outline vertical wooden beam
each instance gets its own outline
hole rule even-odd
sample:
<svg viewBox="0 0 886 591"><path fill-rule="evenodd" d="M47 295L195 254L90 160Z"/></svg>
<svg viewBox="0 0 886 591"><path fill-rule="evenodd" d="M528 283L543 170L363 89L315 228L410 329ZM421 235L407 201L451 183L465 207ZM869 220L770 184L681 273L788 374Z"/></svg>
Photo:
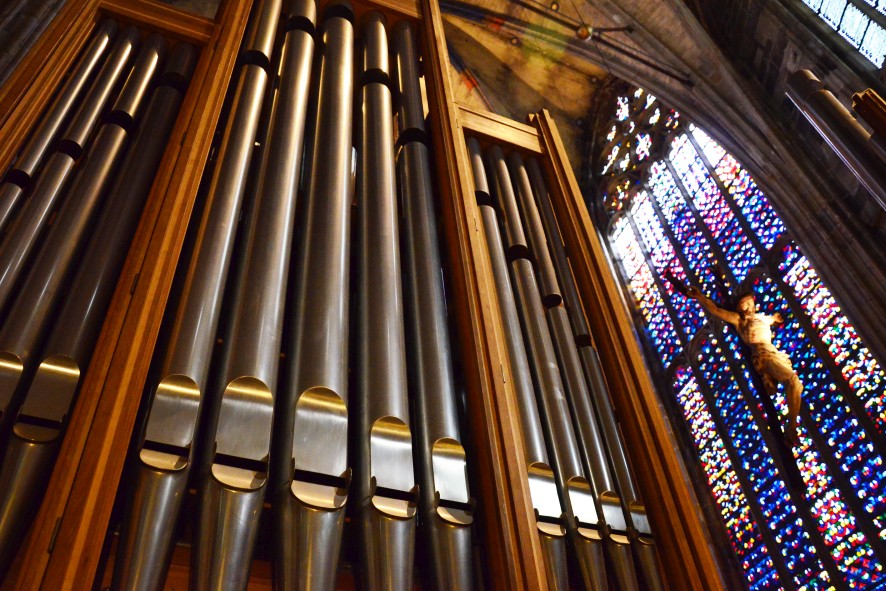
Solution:
<svg viewBox="0 0 886 591"><path fill-rule="evenodd" d="M628 312L623 303L596 231L584 203L555 123L548 110L543 110L535 119L543 145L550 156L547 160L552 202L587 314L589 323L625 434L627 446L655 533L658 548L670 589L713 591L725 589L699 516L698 503L683 476L684 471L676 451L677 446L668 429L635 337Z"/></svg>
<svg viewBox="0 0 886 591"><path fill-rule="evenodd" d="M20 570L4 587L19 590L64 590L91 587L98 563L151 358L202 174L248 17L253 1L225 0L210 43L204 47L155 180L82 387L47 493L24 549Z"/></svg>
<svg viewBox="0 0 886 591"><path fill-rule="evenodd" d="M449 79L450 68L439 6L437 0L422 0L424 71L430 107L431 130L444 229L452 263L454 306L463 353L473 457L473 461L485 478L482 482L472 482L474 494L479 495L484 535L488 573L496 588L514 590L547 589L542 553L530 497L515 395L511 382L507 377L510 373L501 318L487 250L470 175L471 169Z"/></svg>

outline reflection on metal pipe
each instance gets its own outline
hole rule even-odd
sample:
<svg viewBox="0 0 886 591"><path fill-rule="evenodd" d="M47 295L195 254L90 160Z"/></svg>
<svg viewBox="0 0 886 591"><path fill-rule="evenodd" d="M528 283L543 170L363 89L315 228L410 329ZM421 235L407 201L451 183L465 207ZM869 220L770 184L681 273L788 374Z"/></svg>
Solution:
<svg viewBox="0 0 886 591"><path fill-rule="evenodd" d="M231 336L225 353L223 391L209 400L203 428L210 443L206 448L212 456L201 490L199 516L195 537L192 585L199 589L245 589L267 484L274 399L277 394L277 380L295 210L314 42L309 30L317 18L313 0L295 3L289 22L303 26L287 32L281 55L280 86L273 108L255 204L243 246L245 261L236 282Z"/></svg>
<svg viewBox="0 0 886 591"><path fill-rule="evenodd" d="M504 230L505 252L509 261L518 258L528 258L528 242L519 218L520 215L503 151L498 145L492 145L485 152L487 167L493 181L493 191L498 198L498 204L504 220Z"/></svg>
<svg viewBox="0 0 886 591"><path fill-rule="evenodd" d="M366 588L370 590L410 590L412 586L417 490L413 473L412 439L409 427L398 224L394 163L393 130L387 35L384 16L377 12L370 12L364 17L362 25L361 124L358 208L360 221L359 264L360 281L358 291L359 315L357 363L359 397L355 402L356 427L355 500L360 517L362 566Z"/></svg>
<svg viewBox="0 0 886 591"><path fill-rule="evenodd" d="M526 229L529 246L529 257L535 264L542 300L545 306L549 308L558 305L562 300L555 270L550 257L545 230L534 201L532 188L527 171L522 158L518 152L514 151L508 155L507 162L517 202L523 223Z"/></svg>
<svg viewBox="0 0 886 591"><path fill-rule="evenodd" d="M30 133L27 141L7 175L7 181L0 189L0 233L10 223L13 218L18 200L31 183L36 170L44 160L50 146L66 117L74 107L91 75L101 62L110 43L117 31L117 23L110 19L104 19L98 26L89 45L83 53L70 77L34 130Z"/></svg>
<svg viewBox="0 0 886 591"><path fill-rule="evenodd" d="M517 198L499 146L493 146L486 152L497 171L494 186L494 199L505 214L506 238L509 244L512 261L510 265L523 333L526 342L546 440L562 502L567 514L567 534L584 585L588 590L602 590L608 589L598 508L583 466L568 404L549 329L544 318L544 308L532 263L527 259L532 255L524 238L522 244L514 238L524 236ZM512 162L520 164L519 159L512 158ZM526 196L525 185L520 196Z"/></svg>
<svg viewBox="0 0 886 591"><path fill-rule="evenodd" d="M555 355L550 333L543 315L543 308L531 263L525 259L517 259L511 263L516 295L538 394L540 410L554 470L564 507L569 518L567 530L585 587L590 591L604 591L608 588L601 533L599 529L599 514L589 482L585 476L562 380Z"/></svg>
<svg viewBox="0 0 886 591"><path fill-rule="evenodd" d="M299 245L294 319L290 340L294 366L281 396L274 443L275 469L282 484L274 493L276 542L275 581L280 589L311 589L320 591L333 589L350 476L347 460L347 403L348 323L351 185L351 136L353 89L353 9L347 2L329 4L322 27L325 49L322 62L310 185L306 198L304 228Z"/></svg>
<svg viewBox="0 0 886 591"><path fill-rule="evenodd" d="M590 388L591 399L615 479L616 488L600 496L604 514L617 529L618 515L614 505L619 502L626 520L627 531L645 589L657 591L665 588L658 564L651 531L645 509L627 462L624 446L617 424L605 379L581 306L579 298L541 169L534 157L527 161L527 168L536 204L540 212L561 290L584 373ZM614 533L616 543L620 541L622 534Z"/></svg>
<svg viewBox="0 0 886 591"><path fill-rule="evenodd" d="M207 199L161 369L159 383L154 390L143 438L137 446L137 457L133 459L136 487L128 507L115 566L114 589L158 589L162 584L188 476L194 462L194 438L203 400L221 306L221 299L232 254L234 237L267 81L267 73L253 53L265 49L263 27L275 30L280 11L280 0L264 0L253 15L243 52L249 56L241 67L238 84L207 195Z"/></svg>
<svg viewBox="0 0 886 591"><path fill-rule="evenodd" d="M115 123L106 123L99 131L89 155L35 258L25 282L20 290L0 332L0 349L5 358L17 358L23 367L19 377L34 378L29 390L27 380L16 380L13 372L3 370L4 404L0 418L0 433L4 436L13 421L17 421L10 436L14 439L21 438L28 443L13 443L4 458L2 470L19 461L8 456L13 449L29 454L35 463L19 466L19 477L26 478L31 487L40 483L40 478L51 465L63 421L85 368L61 352L50 352L35 370L32 363L35 351L54 317L54 312L85 240L92 220L101 203L102 196L127 138L127 131ZM7 480L0 489L0 556L9 556L11 548L21 537L39 503L40 496L35 489ZM126 113L131 119L136 113L145 94L130 92L133 87L144 89L152 78L165 48L165 41L158 35L153 35L139 53L138 61L120 96L131 97L122 104L119 99L111 113ZM27 396L26 408L20 416L17 410L23 396ZM27 467L33 470L33 474L24 475ZM47 451L36 450L45 447Z"/></svg>
<svg viewBox="0 0 886 591"><path fill-rule="evenodd" d="M431 554L433 578L437 590L465 591L473 588L470 568L471 526L473 519L473 505L467 481L465 451L462 445L457 413L450 343L446 317L445 299L440 271L439 243L435 221L428 149L423 143L409 142L401 148L398 164L403 207L404 230L403 234L406 316L408 331L409 384L412 395L416 453L421 497L422 530Z"/></svg>
<svg viewBox="0 0 886 591"><path fill-rule="evenodd" d="M545 557L549 583L559 590L568 590L568 573L564 571L565 539L566 529L563 524L564 506L556 482L556 477L545 451L541 420L535 398L526 350L523 343L522 332L499 233L495 210L488 206L479 206L484 229L505 331L509 336L507 343L512 378L520 411L526 449L530 491L534 508L538 514L536 523Z"/></svg>
<svg viewBox="0 0 886 591"><path fill-rule="evenodd" d="M118 80L126 69L141 34L133 26L122 32L109 59L105 64L70 124L62 136L60 151L51 157L32 194L24 205L17 222L11 229L0 247L0 310L7 306L26 267L27 260L35 246L39 244L42 233L63 192L66 180L73 167L75 159L79 158Z"/></svg>
<svg viewBox="0 0 886 591"><path fill-rule="evenodd" d="M524 443L530 493L537 520L536 524L544 554L548 582L554 590L566 591L569 582L566 559L566 545L563 508L545 445L544 436L520 325L495 211L490 205L479 205L484 234L489 254L504 330L511 338L506 339L512 380L516 396ZM467 143L471 160L475 189L480 203L488 202L488 183L479 143L475 138L468 138Z"/></svg>
<svg viewBox="0 0 886 591"><path fill-rule="evenodd" d="M627 525L620 500L609 470L606 453L599 430L579 357L574 344L574 337L570 328L566 309L560 305L547 310L548 322L552 332L559 362L565 381L578 437L582 458L591 481L591 487L600 516L599 531L605 542L610 564L619 588L625 591L638 588L634 571Z"/></svg>

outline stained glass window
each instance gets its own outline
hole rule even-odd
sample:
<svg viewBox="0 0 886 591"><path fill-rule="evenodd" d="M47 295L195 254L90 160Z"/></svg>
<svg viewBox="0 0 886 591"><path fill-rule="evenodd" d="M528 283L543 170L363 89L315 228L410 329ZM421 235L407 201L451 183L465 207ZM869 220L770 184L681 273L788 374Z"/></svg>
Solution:
<svg viewBox="0 0 886 591"><path fill-rule="evenodd" d="M786 228L751 174L715 140L648 93L635 91L619 97L609 144L635 147L618 155L617 166L606 163L603 203L610 218L607 232L630 300L636 307L661 386L695 443L695 453L749 589L886 589L886 374L880 361L867 349L844 311ZM773 345L788 354L804 388L798 444L789 446L782 432L787 410L783 386L771 394L754 368L749 350L732 327L710 315L684 292L691 285L727 309L745 291L753 292L759 314L781 314L785 323L774 329ZM833 14L839 2L818 1L818 9Z"/></svg>
<svg viewBox="0 0 886 591"><path fill-rule="evenodd" d="M886 3L882 0L802 0L811 9L826 23L837 32L878 68L883 66L886 52L886 17Z"/></svg>

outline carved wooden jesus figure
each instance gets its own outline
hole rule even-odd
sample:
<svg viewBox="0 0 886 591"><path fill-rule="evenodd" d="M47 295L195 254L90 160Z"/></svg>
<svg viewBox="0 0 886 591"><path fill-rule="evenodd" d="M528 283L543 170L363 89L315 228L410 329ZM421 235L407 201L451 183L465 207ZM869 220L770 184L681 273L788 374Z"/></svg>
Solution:
<svg viewBox="0 0 886 591"><path fill-rule="evenodd" d="M718 306L694 287L689 287L686 291L686 295L697 300L707 311L735 327L740 337L751 349L753 367L762 377L766 390L774 401L778 383L784 384L788 410L788 421L785 431L786 440L794 446L797 442L797 423L800 410L803 386L797 374L794 370L789 356L773 345L771 326L785 322L779 312L772 316L757 313L754 295L748 294L740 297L734 311L724 309Z"/></svg>

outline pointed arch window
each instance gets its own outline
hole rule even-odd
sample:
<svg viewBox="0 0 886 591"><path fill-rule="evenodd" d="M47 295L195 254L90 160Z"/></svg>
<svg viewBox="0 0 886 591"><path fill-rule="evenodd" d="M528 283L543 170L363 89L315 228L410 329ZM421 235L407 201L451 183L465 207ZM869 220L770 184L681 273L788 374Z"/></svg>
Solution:
<svg viewBox="0 0 886 591"><path fill-rule="evenodd" d="M618 97L599 167L604 179L605 229L629 298L634 305L647 351L663 394L695 444L693 450L750 589L886 589L886 372L867 347L748 171L710 136L650 95L639 89ZM781 425L788 410L781 389L773 401L752 368L750 353L732 328L706 313L696 301L681 294L669 277L695 287L723 306L744 291L753 291L759 311L766 314L782 313L786 323L775 332L774 345L788 353L804 387L799 446L785 445Z"/></svg>

